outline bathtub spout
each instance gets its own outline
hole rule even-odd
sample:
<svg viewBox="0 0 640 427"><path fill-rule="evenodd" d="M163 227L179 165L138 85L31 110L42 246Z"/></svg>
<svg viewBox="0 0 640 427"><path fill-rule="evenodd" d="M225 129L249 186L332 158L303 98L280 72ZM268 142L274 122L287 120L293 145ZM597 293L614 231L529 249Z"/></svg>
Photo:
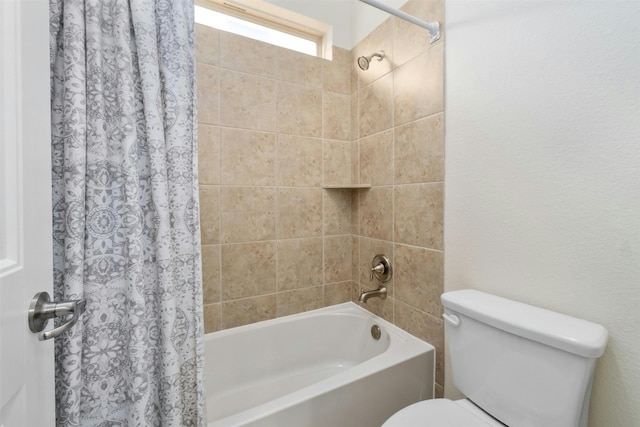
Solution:
<svg viewBox="0 0 640 427"><path fill-rule="evenodd" d="M366 303L368 299L374 297L378 297L382 299L386 299L387 295L387 290L385 286L381 284L376 290L364 291L360 294L359 299L358 298L359 303Z"/></svg>

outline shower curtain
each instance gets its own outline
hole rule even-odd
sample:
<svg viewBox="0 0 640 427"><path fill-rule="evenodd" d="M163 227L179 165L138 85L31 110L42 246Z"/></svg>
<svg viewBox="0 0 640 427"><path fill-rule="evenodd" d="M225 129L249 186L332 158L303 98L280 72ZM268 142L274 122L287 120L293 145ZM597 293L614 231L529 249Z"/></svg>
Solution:
<svg viewBox="0 0 640 427"><path fill-rule="evenodd" d="M53 234L54 240L54 292L56 300L87 299L86 313L74 328L56 340L56 417L58 426L204 426L203 337L196 143L193 0L50 0L52 111Z"/></svg>

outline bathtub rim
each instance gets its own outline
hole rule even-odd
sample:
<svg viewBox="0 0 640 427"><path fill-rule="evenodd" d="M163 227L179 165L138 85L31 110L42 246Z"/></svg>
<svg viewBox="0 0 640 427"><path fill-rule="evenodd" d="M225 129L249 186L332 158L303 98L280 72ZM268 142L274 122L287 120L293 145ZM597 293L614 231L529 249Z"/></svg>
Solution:
<svg viewBox="0 0 640 427"><path fill-rule="evenodd" d="M229 328L204 334L204 338L205 342L216 337L222 337L245 331L261 329L269 326L288 322L293 319L314 317L320 314L353 315L357 315L363 317L374 318L392 329L397 329L397 335L405 339L416 339L424 343L431 345L431 344L414 335L411 334L383 318L351 301L336 304L311 310L256 322Z"/></svg>

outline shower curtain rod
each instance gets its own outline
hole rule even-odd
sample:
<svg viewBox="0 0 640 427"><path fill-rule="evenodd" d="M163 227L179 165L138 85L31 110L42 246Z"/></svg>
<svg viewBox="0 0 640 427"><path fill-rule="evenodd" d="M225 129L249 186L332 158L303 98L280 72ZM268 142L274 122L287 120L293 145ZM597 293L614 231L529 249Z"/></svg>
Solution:
<svg viewBox="0 0 640 427"><path fill-rule="evenodd" d="M430 43L433 43L440 38L440 26L439 22L425 22L411 15L382 3L376 0L359 0L359 1L384 11L428 30L430 37Z"/></svg>

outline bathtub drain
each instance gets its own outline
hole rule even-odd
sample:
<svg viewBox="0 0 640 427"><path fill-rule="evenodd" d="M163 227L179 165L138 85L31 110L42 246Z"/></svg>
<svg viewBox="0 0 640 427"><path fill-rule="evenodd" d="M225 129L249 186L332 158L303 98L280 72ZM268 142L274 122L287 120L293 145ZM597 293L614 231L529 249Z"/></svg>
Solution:
<svg viewBox="0 0 640 427"><path fill-rule="evenodd" d="M371 328L371 335L375 340L379 340L381 336L381 328L377 325L374 324Z"/></svg>

